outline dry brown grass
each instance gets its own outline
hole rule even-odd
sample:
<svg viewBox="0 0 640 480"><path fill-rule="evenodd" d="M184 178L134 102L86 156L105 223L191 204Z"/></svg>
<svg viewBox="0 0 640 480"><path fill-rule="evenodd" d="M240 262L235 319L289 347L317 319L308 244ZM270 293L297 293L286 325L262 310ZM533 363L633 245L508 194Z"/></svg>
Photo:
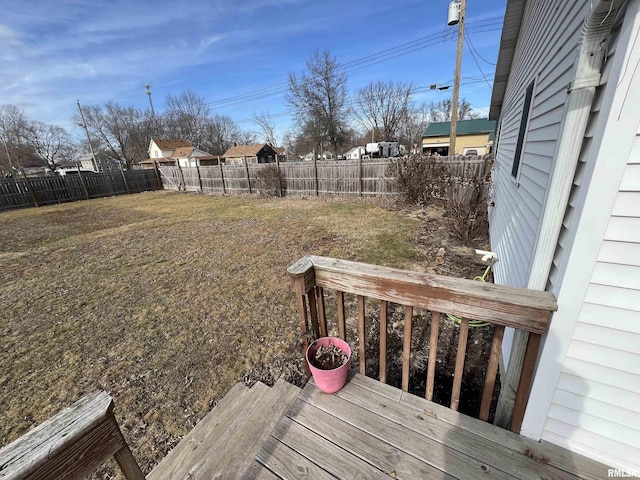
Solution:
<svg viewBox="0 0 640 480"><path fill-rule="evenodd" d="M416 242L421 227L418 219L365 202L332 201L294 198L212 197L156 192L2 213L0 223L0 446L9 442L90 391L104 389L114 396L118 421L145 473L237 382L247 374L278 376L282 374L297 382L301 374L296 306L285 268L305 254L311 253L405 268L422 268L422 260Z"/></svg>

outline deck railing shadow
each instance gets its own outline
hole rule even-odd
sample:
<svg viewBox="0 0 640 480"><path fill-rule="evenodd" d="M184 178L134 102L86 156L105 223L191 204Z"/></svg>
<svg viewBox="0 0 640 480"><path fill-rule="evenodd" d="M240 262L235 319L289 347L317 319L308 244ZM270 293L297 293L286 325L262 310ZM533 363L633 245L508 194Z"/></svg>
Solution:
<svg viewBox="0 0 640 480"><path fill-rule="evenodd" d="M451 314L461 318L459 331L450 408L457 411L459 405L470 320L479 320L491 323L495 327L483 386L479 417L483 422L488 420L501 351L504 328L510 327L526 331L529 335L524 361L510 424L510 430L519 433L527 403L542 333L546 331L551 312L557 309L556 301L551 293L484 283L463 279L414 272L318 256L306 256L288 268L296 295L301 333L301 348L304 355L311 336L319 337L327 335L327 310L325 302L325 289L335 291L337 332L340 338L346 339L345 293L355 295L357 299L358 343L356 350L361 374L366 375L366 329L365 298L380 301L379 379L386 383L387 369L387 328L389 303L404 305L404 328L402 354L402 390L408 391L411 367L411 342L414 308L431 312L430 344L427 371L425 398L431 401L433 397L436 375L436 355L430 354L437 351L439 324L444 315Z"/></svg>

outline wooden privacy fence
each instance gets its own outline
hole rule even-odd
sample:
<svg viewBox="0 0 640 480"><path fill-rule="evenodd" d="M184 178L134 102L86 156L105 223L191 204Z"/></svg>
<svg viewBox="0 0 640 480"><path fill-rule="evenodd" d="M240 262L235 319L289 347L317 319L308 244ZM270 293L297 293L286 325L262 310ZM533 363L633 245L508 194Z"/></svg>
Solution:
<svg viewBox="0 0 640 480"><path fill-rule="evenodd" d="M91 174L85 173L74 173L63 176L54 175L37 177L12 178L0 180L0 211L27 207L40 206L110 196L137 193L145 191L162 189L162 184L156 170L132 170L120 172Z"/></svg>
<svg viewBox="0 0 640 480"><path fill-rule="evenodd" d="M399 193L394 177L388 175L388 168L392 159L371 159L338 161L333 160L312 162L286 162L266 164L224 165L201 167L160 166L159 169L165 189L200 192L208 194L221 193L257 193L264 184L265 169L276 169L280 180L273 187L278 189L280 195L301 195L306 196L326 194L351 195L395 195ZM476 176L483 177L487 172L488 156L476 157L423 157L424 161L445 163L453 176Z"/></svg>
<svg viewBox="0 0 640 480"><path fill-rule="evenodd" d="M552 293L477 282L470 280L407 271L317 256L306 256L288 268L297 299L303 356L306 350L310 331L318 338L328 333L324 289L330 289L336 292L337 329L339 337L358 345L358 361L361 374L365 375L365 341L366 335L365 296L379 301L380 340L379 345L380 381L386 383L387 371L387 343L388 303L404 305L404 327L402 357L402 390L408 391L410 375L411 345L413 315L416 308L430 312L431 323L425 397L432 401L434 389L439 323L445 313L461 317L450 407L453 411L458 409L467 344L470 319L486 321L494 325L494 332L481 400L479 419L488 421L505 327L512 327L529 333L520 382L518 386L510 427L512 431L519 433L527 403L541 336L546 330L551 313L558 308ZM358 339L346 339L345 295L354 295L357 299Z"/></svg>

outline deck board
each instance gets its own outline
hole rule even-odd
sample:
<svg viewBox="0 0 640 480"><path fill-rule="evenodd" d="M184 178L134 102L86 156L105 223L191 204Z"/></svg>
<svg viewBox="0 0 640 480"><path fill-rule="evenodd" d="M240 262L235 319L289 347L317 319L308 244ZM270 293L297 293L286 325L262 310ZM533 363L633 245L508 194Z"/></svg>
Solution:
<svg viewBox="0 0 640 480"><path fill-rule="evenodd" d="M320 478L473 479L566 480L607 478L607 466L544 442L536 442L363 376L352 373L345 387L334 395L324 394L310 381L279 423L257 458L260 463L280 478Z"/></svg>

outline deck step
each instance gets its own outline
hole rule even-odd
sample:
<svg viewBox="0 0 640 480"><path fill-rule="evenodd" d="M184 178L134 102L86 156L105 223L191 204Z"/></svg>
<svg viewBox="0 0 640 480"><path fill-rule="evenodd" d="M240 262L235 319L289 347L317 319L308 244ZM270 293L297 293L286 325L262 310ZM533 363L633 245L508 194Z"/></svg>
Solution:
<svg viewBox="0 0 640 480"><path fill-rule="evenodd" d="M251 389L242 384L235 385L204 419L199 422L148 476L148 480L238 478L246 471L254 471L259 465L254 465L254 460L262 444L291 403L297 398L300 389L280 379L272 389L258 381Z"/></svg>

